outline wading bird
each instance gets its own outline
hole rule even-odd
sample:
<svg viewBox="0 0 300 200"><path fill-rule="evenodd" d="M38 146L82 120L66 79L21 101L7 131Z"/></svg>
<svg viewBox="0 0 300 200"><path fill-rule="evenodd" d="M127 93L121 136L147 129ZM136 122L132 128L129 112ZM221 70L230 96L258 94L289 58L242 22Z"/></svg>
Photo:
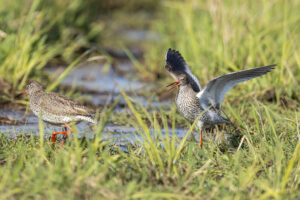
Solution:
<svg viewBox="0 0 300 200"><path fill-rule="evenodd" d="M63 145L65 141L69 134L73 132L72 128L68 125L71 121L78 123L82 121L86 121L91 123L95 123L93 116L93 111L81 105L69 98L65 96L56 93L50 92L45 92L42 86L39 82L35 81L30 81L27 85L25 90L15 97L17 97L28 93L29 99L29 104L31 109L35 115L39 117L44 121L51 124L64 127L64 130L61 132L53 132L51 138L52 145L54 144L56 139L55 140L56 135L61 134L65 136L63 141L62 141L61 145Z"/></svg>
<svg viewBox="0 0 300 200"><path fill-rule="evenodd" d="M221 115L221 104L227 92L237 84L265 74L275 67L275 65L266 66L230 73L216 78L212 80L202 89L196 77L191 72L184 59L178 51L169 49L166 54L166 63L165 67L171 75L176 81L166 87L171 87L170 89L178 87L177 95L175 100L177 108L180 114L189 121L193 122L197 119L196 124L200 131L200 146L202 149L202 134L205 129L213 127L218 124L226 123L230 123L230 121Z"/></svg>

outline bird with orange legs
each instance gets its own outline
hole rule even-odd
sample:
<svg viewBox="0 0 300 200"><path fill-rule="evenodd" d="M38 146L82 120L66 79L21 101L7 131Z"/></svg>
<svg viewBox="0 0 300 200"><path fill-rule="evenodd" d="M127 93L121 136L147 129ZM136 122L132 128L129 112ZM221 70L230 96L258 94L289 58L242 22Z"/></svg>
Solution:
<svg viewBox="0 0 300 200"><path fill-rule="evenodd" d="M25 90L15 97L26 94L29 96L29 102L30 108L35 115L39 117L44 121L51 124L64 127L63 132L53 132L51 138L52 145L56 142L56 135L62 134L64 135L64 139L61 144L62 146L69 134L73 132L72 128L68 125L72 122L78 123L84 121L91 123L95 123L93 116L94 112L90 109L86 107L81 105L69 98L65 96L56 93L50 92L45 92L42 86L39 82L35 81L30 81L27 85Z"/></svg>
<svg viewBox="0 0 300 200"><path fill-rule="evenodd" d="M178 51L169 49L166 54L165 68L176 81L167 86L173 88L179 87L177 93L175 100L176 105L179 112L184 118L191 122L197 120L196 124L200 131L200 146L202 149L202 139L203 131L207 128L211 128L219 124L227 124L231 122L221 115L221 104L227 92L237 84L263 75L274 69L275 65L261 67L244 70L227 74L213 79L202 89L197 78L193 75L184 59Z"/></svg>

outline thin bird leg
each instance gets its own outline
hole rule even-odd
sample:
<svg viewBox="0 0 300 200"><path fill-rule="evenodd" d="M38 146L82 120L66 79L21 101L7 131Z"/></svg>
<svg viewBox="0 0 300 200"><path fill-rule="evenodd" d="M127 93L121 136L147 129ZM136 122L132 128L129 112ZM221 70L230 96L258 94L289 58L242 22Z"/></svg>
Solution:
<svg viewBox="0 0 300 200"><path fill-rule="evenodd" d="M60 147L62 147L68 137L68 133L69 134L73 132L73 130L66 122L65 124L65 128L64 137L60 145ZM70 132L67 131L67 127L70 131Z"/></svg>
<svg viewBox="0 0 300 200"><path fill-rule="evenodd" d="M62 132L53 132L51 138L51 143L54 144L55 144L56 138L55 139L56 135L61 134L66 134L67 132L68 131L64 131Z"/></svg>
<svg viewBox="0 0 300 200"><path fill-rule="evenodd" d="M73 131L73 130L66 122L65 125L70 131L71 134Z"/></svg>
<svg viewBox="0 0 300 200"><path fill-rule="evenodd" d="M199 145L201 149L202 147L202 137L203 133L204 132L200 131L200 142Z"/></svg>
<svg viewBox="0 0 300 200"><path fill-rule="evenodd" d="M68 131L67 127L65 127L63 128L65 133L64 134L63 140L62 141L60 145L60 149L62 147L66 140L68 136L67 133L67 129Z"/></svg>

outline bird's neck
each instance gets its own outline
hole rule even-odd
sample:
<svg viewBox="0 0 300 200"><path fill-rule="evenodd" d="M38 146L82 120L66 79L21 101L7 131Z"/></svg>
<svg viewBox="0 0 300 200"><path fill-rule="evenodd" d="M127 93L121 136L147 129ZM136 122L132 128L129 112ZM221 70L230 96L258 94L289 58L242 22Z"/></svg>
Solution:
<svg viewBox="0 0 300 200"><path fill-rule="evenodd" d="M187 93L191 95L196 95L196 94L193 89L192 89L190 85L186 84L187 85L180 85L178 88L178 93Z"/></svg>
<svg viewBox="0 0 300 200"><path fill-rule="evenodd" d="M44 93L46 91L41 90L37 90L33 92L28 96L33 97L37 97Z"/></svg>
<svg viewBox="0 0 300 200"><path fill-rule="evenodd" d="M178 87L177 98L179 97L182 98L196 98L196 92L194 92L194 90L188 85L181 85Z"/></svg>

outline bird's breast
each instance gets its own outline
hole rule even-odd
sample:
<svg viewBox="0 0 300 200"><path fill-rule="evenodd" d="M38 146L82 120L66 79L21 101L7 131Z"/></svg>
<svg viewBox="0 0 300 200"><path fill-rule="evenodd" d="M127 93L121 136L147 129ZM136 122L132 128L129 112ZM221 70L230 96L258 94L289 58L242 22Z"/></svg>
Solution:
<svg viewBox="0 0 300 200"><path fill-rule="evenodd" d="M191 121L194 121L201 113L203 111L200 106L198 100L195 95L183 92L178 92L177 96L176 97L176 105L178 110L182 116Z"/></svg>

